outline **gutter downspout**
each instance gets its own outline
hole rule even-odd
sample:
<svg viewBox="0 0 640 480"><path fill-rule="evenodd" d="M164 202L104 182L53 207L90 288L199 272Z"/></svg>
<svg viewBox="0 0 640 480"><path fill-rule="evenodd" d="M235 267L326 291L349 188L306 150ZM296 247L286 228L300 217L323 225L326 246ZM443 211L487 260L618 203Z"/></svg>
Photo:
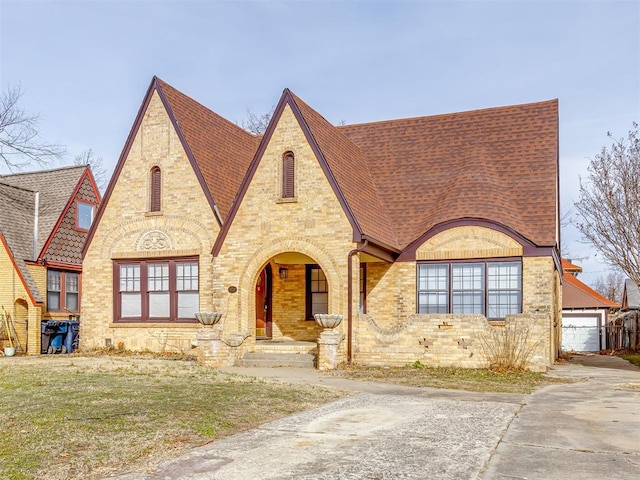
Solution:
<svg viewBox="0 0 640 480"><path fill-rule="evenodd" d="M352 363L352 323L353 325L352 316L352 301L353 293L352 278L353 274L352 259L353 255L362 251L368 246L368 239L365 239L363 244L359 247L350 251L348 254L348 305L347 326L348 330L347 335L347 362Z"/></svg>
<svg viewBox="0 0 640 480"><path fill-rule="evenodd" d="M37 250L38 229L39 207L39 191L35 191L34 202L34 219L33 242L33 261L37 260L38 251Z"/></svg>

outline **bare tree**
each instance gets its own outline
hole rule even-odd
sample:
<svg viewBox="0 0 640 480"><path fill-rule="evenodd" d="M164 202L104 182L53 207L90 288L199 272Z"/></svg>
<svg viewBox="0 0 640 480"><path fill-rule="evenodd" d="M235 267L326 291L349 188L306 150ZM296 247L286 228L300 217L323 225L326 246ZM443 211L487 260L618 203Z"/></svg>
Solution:
<svg viewBox="0 0 640 480"><path fill-rule="evenodd" d="M608 272L606 276L599 276L594 283L593 288L599 293L610 300L617 302L621 302L624 288L625 278L624 274L617 270Z"/></svg>
<svg viewBox="0 0 640 480"><path fill-rule="evenodd" d="M582 220L575 224L582 234L603 256L610 265L615 266L636 282L640 283L640 136L638 124L634 122L633 127L626 139L614 140L610 148L605 147L592 159L588 168L588 177L586 183L580 178L580 198L575 207ZM611 133L607 135L612 138Z"/></svg>
<svg viewBox="0 0 640 480"><path fill-rule="evenodd" d="M255 114L251 110L247 109L246 112L247 117L240 122L240 126L245 130L255 135L260 135L264 134L274 112L276 106L273 106L270 111L264 114L260 115Z"/></svg>
<svg viewBox="0 0 640 480"><path fill-rule="evenodd" d="M22 93L20 86L10 87L0 95L0 159L10 171L21 168L33 163L42 166L47 165L52 160L60 159L65 154L65 148L59 145L44 143L40 138L38 127L39 116L28 113L20 107L19 103Z"/></svg>
<svg viewBox="0 0 640 480"><path fill-rule="evenodd" d="M103 193L106 187L108 180L107 170L104 166L103 158L95 155L92 149L86 149L74 157L74 165L89 165L99 190Z"/></svg>

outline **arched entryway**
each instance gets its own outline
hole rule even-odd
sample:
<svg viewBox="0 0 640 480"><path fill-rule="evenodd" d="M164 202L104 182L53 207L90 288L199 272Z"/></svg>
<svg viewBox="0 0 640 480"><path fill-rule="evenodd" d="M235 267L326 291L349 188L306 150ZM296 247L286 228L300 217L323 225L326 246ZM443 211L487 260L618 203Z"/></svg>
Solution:
<svg viewBox="0 0 640 480"><path fill-rule="evenodd" d="M308 341L315 342L321 330L314 320L314 313L328 313L332 299L328 276L316 259L299 252L282 252L270 258L266 264L260 269L255 281L254 292L255 340Z"/></svg>
<svg viewBox="0 0 640 480"><path fill-rule="evenodd" d="M14 314L12 320L13 326L17 335L18 344L17 347L17 351L26 352L28 341L28 303L23 299L17 299L14 303Z"/></svg>
<svg viewBox="0 0 640 480"><path fill-rule="evenodd" d="M255 304L256 322L255 326L256 332L256 339L260 340L271 339L273 334L272 323L272 287L273 283L272 268L268 263L262 270L256 283L255 292Z"/></svg>

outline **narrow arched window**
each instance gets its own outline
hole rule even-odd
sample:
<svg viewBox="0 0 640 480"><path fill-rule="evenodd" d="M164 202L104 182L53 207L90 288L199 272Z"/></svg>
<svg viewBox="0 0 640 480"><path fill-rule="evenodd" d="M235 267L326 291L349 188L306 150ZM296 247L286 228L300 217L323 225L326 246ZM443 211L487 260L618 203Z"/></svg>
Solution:
<svg viewBox="0 0 640 480"><path fill-rule="evenodd" d="M160 167L156 166L151 169L150 194L150 212L157 212L161 211L161 172Z"/></svg>
<svg viewBox="0 0 640 480"><path fill-rule="evenodd" d="M295 161L293 152L287 152L283 155L282 172L282 198L295 198Z"/></svg>

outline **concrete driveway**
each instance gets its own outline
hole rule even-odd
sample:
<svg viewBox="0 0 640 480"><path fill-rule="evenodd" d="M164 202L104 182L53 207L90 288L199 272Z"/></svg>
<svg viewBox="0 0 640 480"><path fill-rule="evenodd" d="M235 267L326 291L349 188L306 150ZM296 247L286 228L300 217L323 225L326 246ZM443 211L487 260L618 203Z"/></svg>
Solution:
<svg viewBox="0 0 640 480"><path fill-rule="evenodd" d="M555 367L551 374L573 378L577 383L556 385L542 389L532 395L484 394L448 390L408 388L327 377L315 371L296 369L251 369L231 368L226 371L293 382L306 382L352 390L355 395L312 410L296 414L191 451L185 455L151 467L145 472L134 472L116 477L121 480L148 479L427 479L627 479L640 477L640 371L618 357L579 357L571 363Z"/></svg>

